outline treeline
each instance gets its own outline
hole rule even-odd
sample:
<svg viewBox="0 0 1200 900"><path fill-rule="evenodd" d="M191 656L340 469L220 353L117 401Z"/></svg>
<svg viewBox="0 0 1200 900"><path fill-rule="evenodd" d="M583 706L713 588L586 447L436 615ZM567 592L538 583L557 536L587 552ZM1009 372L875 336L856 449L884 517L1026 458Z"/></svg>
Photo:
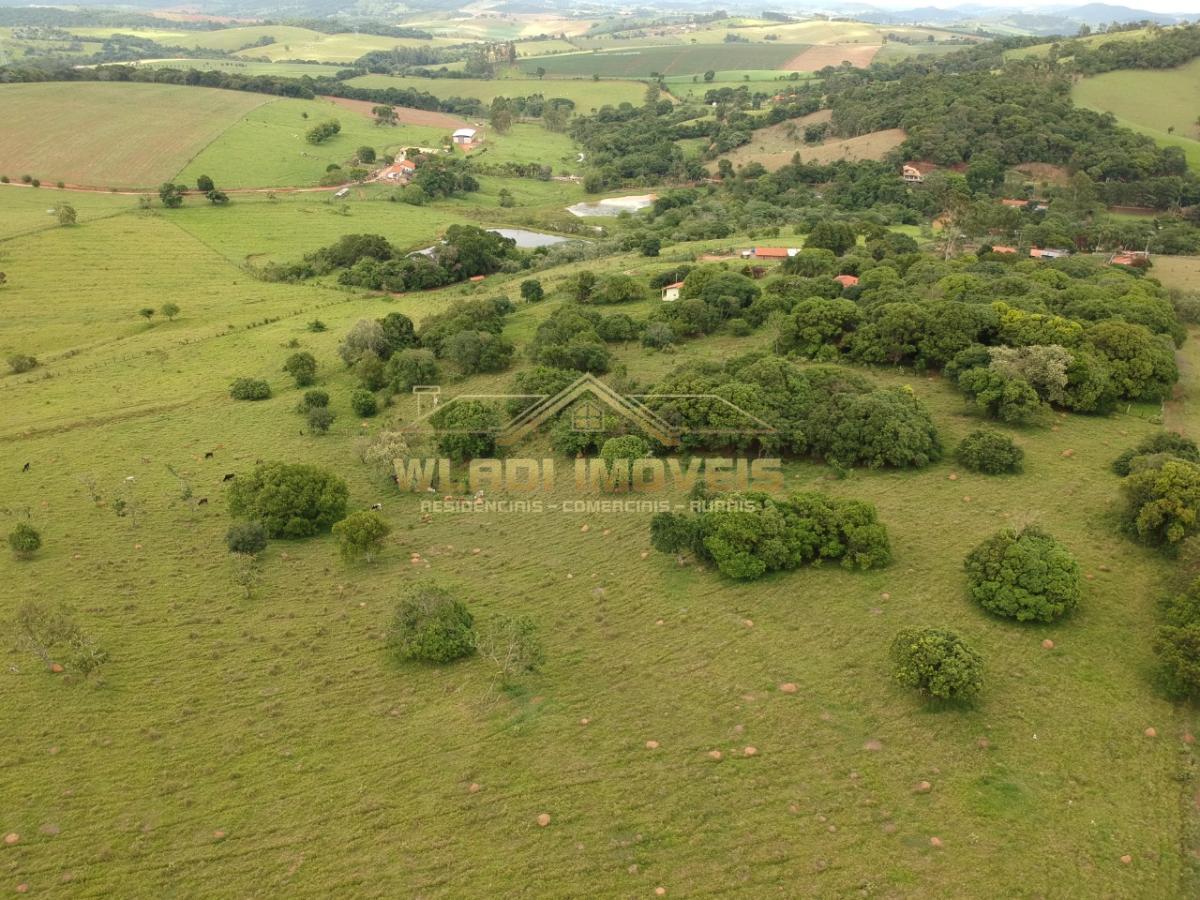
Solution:
<svg viewBox="0 0 1200 900"><path fill-rule="evenodd" d="M1059 48L1058 55L1072 57L1071 67L1086 76L1119 69L1162 69L1180 66L1200 56L1200 23L1168 29L1154 29L1151 37L1141 40L1117 40L1096 44L1072 41L1064 44Z"/></svg>

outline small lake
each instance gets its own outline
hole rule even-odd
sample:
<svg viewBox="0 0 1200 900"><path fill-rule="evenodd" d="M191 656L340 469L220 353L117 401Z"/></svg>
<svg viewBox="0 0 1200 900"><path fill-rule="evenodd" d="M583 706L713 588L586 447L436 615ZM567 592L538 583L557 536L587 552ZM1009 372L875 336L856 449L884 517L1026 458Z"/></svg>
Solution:
<svg viewBox="0 0 1200 900"><path fill-rule="evenodd" d="M652 194L607 198L593 202L584 202L567 207L567 211L578 217L615 216L622 212L634 212L648 207L652 205L656 195Z"/></svg>
<svg viewBox="0 0 1200 900"><path fill-rule="evenodd" d="M493 228L488 230L495 232L505 238L514 239L517 247L523 249L531 249L539 247L554 245L576 239L545 233L516 228Z"/></svg>

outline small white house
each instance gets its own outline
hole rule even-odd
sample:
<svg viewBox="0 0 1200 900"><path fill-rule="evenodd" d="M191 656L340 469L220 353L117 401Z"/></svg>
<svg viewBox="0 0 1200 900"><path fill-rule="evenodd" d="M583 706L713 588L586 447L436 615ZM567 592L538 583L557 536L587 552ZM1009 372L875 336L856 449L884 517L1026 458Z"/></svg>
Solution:
<svg viewBox="0 0 1200 900"><path fill-rule="evenodd" d="M475 142L477 132L476 129L464 127L453 132L452 137L453 142L460 145L471 144Z"/></svg>
<svg viewBox="0 0 1200 900"><path fill-rule="evenodd" d="M680 296L680 291L683 285L682 280L662 287L661 297L662 301L667 302L677 301Z"/></svg>

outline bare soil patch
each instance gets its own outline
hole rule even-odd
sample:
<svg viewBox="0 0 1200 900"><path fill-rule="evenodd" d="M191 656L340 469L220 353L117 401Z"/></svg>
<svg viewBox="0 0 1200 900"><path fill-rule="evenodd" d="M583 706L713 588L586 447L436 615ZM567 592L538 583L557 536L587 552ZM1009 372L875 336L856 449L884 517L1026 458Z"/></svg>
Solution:
<svg viewBox="0 0 1200 900"><path fill-rule="evenodd" d="M844 62L848 62L857 67L868 67L880 50L882 45L872 44L818 44L808 48L784 64L781 68L787 71L816 71L828 66L837 66Z"/></svg>

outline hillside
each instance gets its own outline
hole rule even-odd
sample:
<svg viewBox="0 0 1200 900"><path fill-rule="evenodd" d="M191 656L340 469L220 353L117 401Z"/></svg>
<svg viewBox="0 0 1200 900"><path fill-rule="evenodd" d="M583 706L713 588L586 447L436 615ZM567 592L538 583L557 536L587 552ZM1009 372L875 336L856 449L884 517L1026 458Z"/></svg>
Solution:
<svg viewBox="0 0 1200 900"><path fill-rule="evenodd" d="M1184 150L1193 169L1200 171L1200 128L1193 110L1196 97L1200 95L1200 58L1182 67L1166 70L1119 70L1079 80L1072 89L1072 98L1079 105L1115 115L1122 124L1150 137L1164 146L1177 146Z"/></svg>

